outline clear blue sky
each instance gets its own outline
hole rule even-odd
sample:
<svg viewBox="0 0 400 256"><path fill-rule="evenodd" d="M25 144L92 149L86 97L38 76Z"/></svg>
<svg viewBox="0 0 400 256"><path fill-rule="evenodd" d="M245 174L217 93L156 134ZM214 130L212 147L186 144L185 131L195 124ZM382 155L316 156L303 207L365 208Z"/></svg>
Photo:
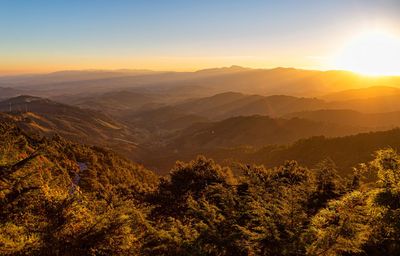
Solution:
<svg viewBox="0 0 400 256"><path fill-rule="evenodd" d="M267 1L249 0L93 0L0 0L0 73L82 68L142 68L165 69L193 69L207 66L231 64L254 66L286 66L323 67L322 59L353 34L372 26L388 27L396 32L400 31L400 1L364 0Z"/></svg>

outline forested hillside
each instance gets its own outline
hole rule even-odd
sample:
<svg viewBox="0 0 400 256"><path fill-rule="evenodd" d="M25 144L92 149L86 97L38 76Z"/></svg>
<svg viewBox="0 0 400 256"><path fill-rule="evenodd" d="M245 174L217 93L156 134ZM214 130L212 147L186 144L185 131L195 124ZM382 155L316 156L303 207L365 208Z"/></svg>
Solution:
<svg viewBox="0 0 400 256"><path fill-rule="evenodd" d="M60 103L45 98L28 96L17 96L0 102L0 121L13 121L27 133L38 133L42 135L50 137L55 134L59 134L72 141L113 148L121 153L128 152L132 155L138 149L137 145L143 141L148 136L147 132L133 127L129 127L125 124L108 115L95 110L87 109Z"/></svg>
<svg viewBox="0 0 400 256"><path fill-rule="evenodd" d="M157 185L158 177L150 171L141 166L124 159L109 150L72 143L58 136L48 139L28 136L12 123L2 122L0 126L0 222L0 255L70 255L107 254L112 251L117 256L119 251L131 246L141 227L133 226L141 221L140 203L149 191L153 191Z"/></svg>
<svg viewBox="0 0 400 256"><path fill-rule="evenodd" d="M348 175L354 166L361 162L367 162L372 160L373 156L373 152L382 148L392 148L396 150L400 150L400 131L398 128L386 131L370 132L341 137L332 137L316 136L299 140L293 143L285 145L267 145L260 147L246 146L224 147L215 144L214 147L200 147L193 144L189 144L193 147L187 147L182 150L168 150L162 149L151 154L147 154L139 155L147 165L161 173L168 167L172 167L174 163L174 159L178 159L188 161L200 154L212 158L222 164L231 166L238 162L249 164L263 164L267 166L274 166L282 164L289 159L295 160L307 167L313 168L321 161L327 158L331 158L336 164L339 172L343 175ZM175 147L186 145L176 143ZM243 136L249 136L247 133L243 132Z"/></svg>
<svg viewBox="0 0 400 256"><path fill-rule="evenodd" d="M173 139L169 146L177 149L181 151L199 148L206 148L231 147L246 145L257 147L274 144L288 144L300 139L305 138L324 135L330 137L340 136L359 133L367 130L360 127L349 126L311 121L307 119L293 118L289 119L275 118L271 118L267 116L240 116L222 120L224 121L199 123L182 130L178 137Z"/></svg>
<svg viewBox="0 0 400 256"><path fill-rule="evenodd" d="M130 162L107 150L72 143L58 136L50 139L27 135L12 123L4 122L0 125L0 209L0 255L383 255L398 255L400 251L398 205L400 177L400 157L394 150L388 149L375 153L374 160L361 165L347 178L339 176L334 163L329 158L319 163L315 169L310 170L293 161L287 161L281 165L269 168L255 165L237 165L234 175L231 169L217 165L211 160L201 157L188 163L177 163L168 176L160 178L138 165ZM365 177L369 177L369 182L365 183Z"/></svg>

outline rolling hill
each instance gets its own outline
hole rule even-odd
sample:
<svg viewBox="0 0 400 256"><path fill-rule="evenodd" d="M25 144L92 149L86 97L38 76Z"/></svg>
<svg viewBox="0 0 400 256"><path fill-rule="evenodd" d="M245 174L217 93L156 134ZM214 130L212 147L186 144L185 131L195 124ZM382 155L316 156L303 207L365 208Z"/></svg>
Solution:
<svg viewBox="0 0 400 256"><path fill-rule="evenodd" d="M293 142L299 139L318 135L333 136L340 136L358 133L364 129L353 126L336 125L296 118L289 119L273 118L266 116L239 116L216 122L203 123L199 123L187 128L181 132L177 138L173 140L172 146L181 150L185 149L189 150L197 148L205 148L234 147L244 145L256 147L273 144L285 144Z"/></svg>
<svg viewBox="0 0 400 256"><path fill-rule="evenodd" d="M234 167L237 162L250 165L255 164L263 165L271 167L283 164L286 160L295 160L302 165L311 168L315 168L319 163L328 158L334 162L340 174L344 176L351 174L353 167L360 163L365 163L374 159L374 152L381 149L392 148L398 151L400 150L400 129L393 129L393 130L363 133L341 137L328 138L323 136L317 136L299 140L293 143L285 145L270 145L259 148L248 146L208 148L194 148L191 150L177 151L179 150L157 151L151 154L141 156L143 163L159 173L165 173L177 160L186 161L200 154L214 159L221 164Z"/></svg>
<svg viewBox="0 0 400 256"><path fill-rule="evenodd" d="M71 96L54 97L59 101L67 104L77 106L83 108L96 110L104 112L114 116L123 116L125 112L129 113L143 111L147 109L151 109L160 107L164 105L168 100L166 95L160 95L141 93L130 91L115 91L96 95L85 96L81 97Z"/></svg>
<svg viewBox="0 0 400 256"><path fill-rule="evenodd" d="M20 127L29 132L36 133L50 137L55 134L59 134L68 139L78 142L96 145L108 146L114 148L119 152L125 152L129 151L131 153L137 150L137 139L143 138L145 133L143 131L130 128L123 124L97 111L80 108L63 104L42 98L29 96L21 96L0 102L1 119L15 122ZM10 106L12 111L10 112Z"/></svg>
<svg viewBox="0 0 400 256"><path fill-rule="evenodd" d="M322 96L319 98L329 101L344 101L358 99L364 99L380 97L389 96L399 96L400 94L400 89L396 87L382 86L373 86L371 87L354 89L341 91Z"/></svg>
<svg viewBox="0 0 400 256"><path fill-rule="evenodd" d="M213 158L224 164L230 164L236 160L241 161L249 160L253 156L249 153L256 153L258 148L262 148L267 146L278 149L284 145L289 145L300 139L323 135L329 137L334 137L360 133L371 130L368 128L333 124L313 121L305 119L294 118L290 119L277 118L273 118L266 116L241 116L226 119L221 121L196 123L180 131L166 135L161 140L159 144L154 144L150 147L148 152L141 151L136 155L134 160L140 162L159 173L164 173L172 167L177 160L181 160L186 161L200 154Z"/></svg>
<svg viewBox="0 0 400 256"><path fill-rule="evenodd" d="M383 93L375 97L363 98L364 93L360 94L359 98L336 101L329 101L316 98L309 98L280 95L265 96L244 94L236 92L226 92L207 97L189 99L183 102L171 103L164 107L160 107L148 110L138 113L131 113L127 112L126 120L137 120L141 122L147 122L147 118L164 115L164 119L168 117L168 113L178 114L182 116L187 115L192 115L201 116L213 120L222 120L228 118L237 116L266 115L274 117L283 117L292 113L326 110L335 110L339 111L348 110L356 111L362 113L384 113L400 111L400 94L386 95ZM392 88L391 91L398 90Z"/></svg>
<svg viewBox="0 0 400 256"><path fill-rule="evenodd" d="M308 111L296 112L285 115L286 118L292 118L296 117L315 121L345 125L364 127L368 127L372 130L386 130L400 126L400 112L374 113L363 113L356 111L352 110L340 109L321 109L323 110Z"/></svg>
<svg viewBox="0 0 400 256"><path fill-rule="evenodd" d="M342 174L346 174L350 173L352 167L355 167L358 163L371 161L374 157L373 153L379 149L392 148L396 150L400 150L400 129L393 129L393 130L373 132L363 133L355 135L333 138L319 137L315 137L307 139L302 139L291 145L274 148L268 147L249 153L246 160L250 162L262 163L268 166L274 166L283 162L288 159L292 159L297 161L304 166L315 167L316 164L327 158L331 158L336 164Z"/></svg>
<svg viewBox="0 0 400 256"><path fill-rule="evenodd" d="M300 98L282 95L272 96L248 95L232 92L227 92L208 97L195 99L191 99L181 103L173 104L167 106L125 116L124 119L134 123L139 126L144 124L161 128L165 128L164 123L177 119L192 116L215 121L237 116L266 115L274 117L278 117L282 115L293 111L293 109L310 110L319 109L325 107L325 102L314 98ZM197 122L200 118L196 118L192 120ZM186 124L190 125L190 122Z"/></svg>

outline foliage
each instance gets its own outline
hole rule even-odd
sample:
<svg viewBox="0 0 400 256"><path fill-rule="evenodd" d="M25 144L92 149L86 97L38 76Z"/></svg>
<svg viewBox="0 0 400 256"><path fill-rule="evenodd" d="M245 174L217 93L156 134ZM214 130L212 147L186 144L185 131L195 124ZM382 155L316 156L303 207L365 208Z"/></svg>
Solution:
<svg viewBox="0 0 400 256"><path fill-rule="evenodd" d="M158 177L143 167L129 161L106 149L72 143L58 136L51 139L29 136L10 123L1 123L0 128L0 246L0 255L196 255L214 255L219 256L244 255L400 255L400 156L392 149L379 150L373 161L359 165L351 179L339 176L335 164L329 159L322 162L314 169L304 168L295 161L287 161L280 166L269 168L262 166L241 165L236 175L228 168L218 165L214 161L201 156L188 163L178 162L167 177ZM375 181L365 184L361 176L366 173L374 173Z"/></svg>

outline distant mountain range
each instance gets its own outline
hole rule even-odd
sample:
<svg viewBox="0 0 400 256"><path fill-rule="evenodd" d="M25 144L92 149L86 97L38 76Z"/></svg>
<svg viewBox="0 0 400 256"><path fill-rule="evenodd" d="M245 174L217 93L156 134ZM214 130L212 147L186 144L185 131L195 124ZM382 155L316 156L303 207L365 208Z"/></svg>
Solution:
<svg viewBox="0 0 400 256"><path fill-rule="evenodd" d="M400 89L395 87L383 86L371 86L373 87L360 88L336 92L326 95L319 97L322 99L328 101L344 101L360 99L367 99L380 97L391 96L400 96ZM398 86L400 84L393 84Z"/></svg>
<svg viewBox="0 0 400 256"><path fill-rule="evenodd" d="M228 68L210 69L193 72L154 72L145 70L131 71L127 70L113 71L65 71L42 75L14 76L0 77L0 87L22 88L41 91L44 96L57 96L71 94L75 95L84 93L89 94L119 90L133 90L143 92L167 92L194 97L211 95L228 91L235 91L249 94L270 95L283 94L293 96L312 97L324 95L342 90L363 88L373 86L400 87L400 77L380 77L374 78L361 76L347 71L323 71L303 70L291 68L259 69L252 69L233 66Z"/></svg>

